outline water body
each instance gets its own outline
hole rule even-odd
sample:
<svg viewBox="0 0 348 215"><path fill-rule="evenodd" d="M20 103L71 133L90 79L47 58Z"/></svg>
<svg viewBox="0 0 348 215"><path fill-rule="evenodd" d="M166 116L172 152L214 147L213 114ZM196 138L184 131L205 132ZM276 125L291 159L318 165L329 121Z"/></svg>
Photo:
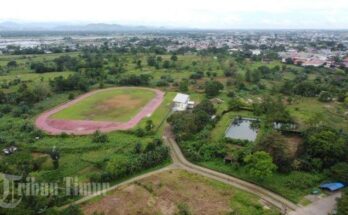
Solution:
<svg viewBox="0 0 348 215"><path fill-rule="evenodd" d="M225 136L227 138L242 140L255 141L257 136L258 128L256 127L259 127L254 125L259 123L256 119L242 118L238 118L234 120L226 131Z"/></svg>

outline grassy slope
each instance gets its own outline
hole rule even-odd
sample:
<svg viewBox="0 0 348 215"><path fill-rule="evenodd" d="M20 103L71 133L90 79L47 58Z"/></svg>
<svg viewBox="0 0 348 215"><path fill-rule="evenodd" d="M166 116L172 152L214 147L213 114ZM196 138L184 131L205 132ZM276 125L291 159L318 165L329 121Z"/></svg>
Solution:
<svg viewBox="0 0 348 215"><path fill-rule="evenodd" d="M100 92L88 97L72 106L61 111L51 116L56 119L62 119L85 120L87 119L92 120L119 121L125 122L129 120L137 114L144 105L145 105L154 97L155 93L151 91L147 90L139 89L115 89L111 90ZM121 106L123 107L117 106L113 109L104 110L96 107L101 103L114 98L118 98L115 96L121 96L123 95L128 95L133 100L139 101L137 105ZM127 101L121 101L124 102L127 104Z"/></svg>

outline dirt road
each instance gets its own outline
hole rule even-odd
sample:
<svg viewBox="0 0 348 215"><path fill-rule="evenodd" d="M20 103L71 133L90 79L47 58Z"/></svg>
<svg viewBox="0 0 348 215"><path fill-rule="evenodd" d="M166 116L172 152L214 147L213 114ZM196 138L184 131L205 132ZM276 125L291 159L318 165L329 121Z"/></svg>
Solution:
<svg viewBox="0 0 348 215"><path fill-rule="evenodd" d="M336 205L336 199L340 197L341 195L341 193L339 192L334 194L323 198L305 207L297 209L296 211L293 211L289 214L292 215L327 215L329 214L335 209Z"/></svg>
<svg viewBox="0 0 348 215"><path fill-rule="evenodd" d="M294 211L300 208L299 206L284 198L270 191L251 183L242 180L219 172L215 171L193 164L186 160L175 140L171 132L170 127L167 126L165 130L163 138L165 142L170 148L170 154L173 161L173 164L163 169L148 173L144 175L138 176L109 188L106 192L116 189L123 185L129 184L154 174L172 169L181 169L201 175L233 186L256 195L265 201L274 206L278 208L282 211ZM80 204L90 200L99 195L97 194L85 197L73 203L74 204ZM62 207L64 208L68 206Z"/></svg>
<svg viewBox="0 0 348 215"><path fill-rule="evenodd" d="M174 139L169 127L168 126L165 130L164 138L166 142L170 148L171 156L175 166L179 168L182 168L188 171L196 173L204 176L210 178L229 184L238 188L254 194L283 211L288 210L286 211L295 210L300 208L295 204L288 200L270 191L251 183L242 180L222 173L193 164L186 160L179 147Z"/></svg>

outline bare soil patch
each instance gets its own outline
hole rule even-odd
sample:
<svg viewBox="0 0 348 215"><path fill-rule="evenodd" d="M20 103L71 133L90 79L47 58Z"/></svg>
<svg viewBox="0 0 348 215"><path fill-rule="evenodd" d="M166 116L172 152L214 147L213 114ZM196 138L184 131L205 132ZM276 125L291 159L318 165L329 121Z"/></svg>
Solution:
<svg viewBox="0 0 348 215"><path fill-rule="evenodd" d="M100 113L101 112L108 114L110 112L115 111L113 110L118 109L120 110L120 114L122 114L122 110L127 110L127 108L132 107L141 107L142 103L140 100L129 95L118 95L102 102L89 112L86 113L86 115L90 115L92 116Z"/></svg>
<svg viewBox="0 0 348 215"><path fill-rule="evenodd" d="M82 206L84 213L88 215L97 212L107 215L126 214L175 214L178 212L178 205L183 204L187 205L192 214L224 214L231 212L230 201L234 194L234 189L224 189L227 187L220 187L213 184L209 179L181 170L174 170L152 176L130 185L120 188L97 202L92 202Z"/></svg>
<svg viewBox="0 0 348 215"><path fill-rule="evenodd" d="M298 136L294 135L292 136L288 136L285 138L287 142L287 144L289 151L291 157L296 157L301 151L302 150L303 138L302 138Z"/></svg>

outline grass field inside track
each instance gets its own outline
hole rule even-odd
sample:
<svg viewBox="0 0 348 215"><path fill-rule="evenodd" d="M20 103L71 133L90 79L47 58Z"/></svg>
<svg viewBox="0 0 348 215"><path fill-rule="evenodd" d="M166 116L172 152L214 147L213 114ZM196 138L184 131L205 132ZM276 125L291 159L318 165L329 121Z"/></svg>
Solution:
<svg viewBox="0 0 348 215"><path fill-rule="evenodd" d="M126 88L119 89L112 89L104 91L98 92L59 112L51 116L55 119L76 120L84 120L107 121L111 121L124 122L128 121L134 117L150 100L154 98L155 94L153 91L144 89Z"/></svg>

